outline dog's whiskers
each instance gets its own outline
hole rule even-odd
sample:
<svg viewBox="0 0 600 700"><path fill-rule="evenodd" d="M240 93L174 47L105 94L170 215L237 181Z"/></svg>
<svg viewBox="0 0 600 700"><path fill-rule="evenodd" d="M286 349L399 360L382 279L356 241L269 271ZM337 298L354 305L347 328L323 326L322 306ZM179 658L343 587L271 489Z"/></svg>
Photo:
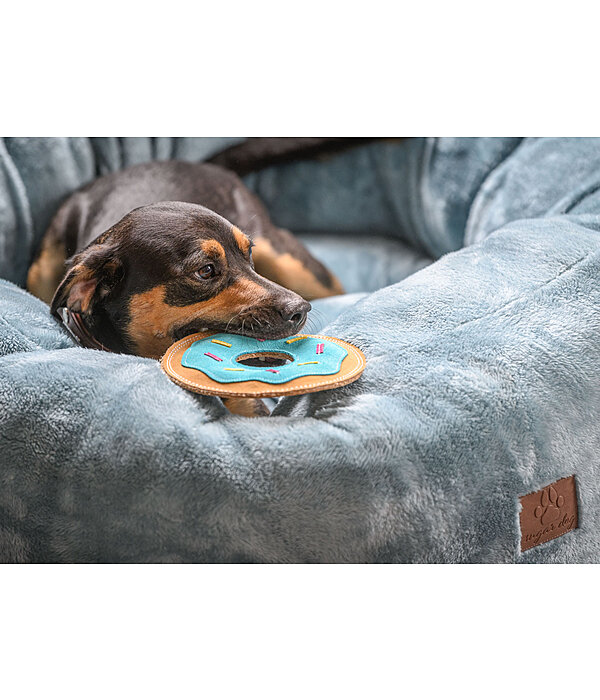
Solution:
<svg viewBox="0 0 600 700"><path fill-rule="evenodd" d="M225 332L227 332L229 328L229 326L242 312L240 311L231 318L228 322L225 327Z"/></svg>
<svg viewBox="0 0 600 700"><path fill-rule="evenodd" d="M313 308L310 313L304 326L304 330L307 330L311 333L315 333L319 331L326 323L326 317L324 313L317 309Z"/></svg>

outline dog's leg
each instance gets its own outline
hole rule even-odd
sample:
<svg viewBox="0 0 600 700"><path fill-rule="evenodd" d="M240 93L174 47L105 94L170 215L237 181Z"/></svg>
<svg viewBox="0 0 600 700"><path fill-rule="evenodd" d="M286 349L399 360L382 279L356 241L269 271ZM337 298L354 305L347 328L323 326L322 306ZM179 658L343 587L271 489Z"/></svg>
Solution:
<svg viewBox="0 0 600 700"><path fill-rule="evenodd" d="M33 294L50 305L56 291L66 272L65 265L66 260L75 253L78 247L77 240L80 220L82 216L81 195L75 193L58 210L44 236L36 257L28 272L26 287Z"/></svg>
<svg viewBox="0 0 600 700"><path fill-rule="evenodd" d="M344 290L338 279L323 265L312 256L300 242L288 231L284 229L273 229L268 236L255 236L252 253L256 271L263 276L295 292L307 300L343 294Z"/></svg>
<svg viewBox="0 0 600 700"><path fill-rule="evenodd" d="M27 290L40 299L49 304L65 273L66 248L64 243L57 239L51 229L43 238L41 247L35 260L29 269L26 284Z"/></svg>
<svg viewBox="0 0 600 700"><path fill-rule="evenodd" d="M226 407L231 413L247 417L257 417L270 415L270 412L267 406L260 399L250 398L224 398L223 402Z"/></svg>

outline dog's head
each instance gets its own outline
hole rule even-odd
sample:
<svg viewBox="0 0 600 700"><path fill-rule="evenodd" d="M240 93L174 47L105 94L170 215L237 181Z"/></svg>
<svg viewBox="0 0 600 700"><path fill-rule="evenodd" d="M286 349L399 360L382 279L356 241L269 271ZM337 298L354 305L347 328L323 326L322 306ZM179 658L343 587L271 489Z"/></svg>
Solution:
<svg viewBox="0 0 600 700"><path fill-rule="evenodd" d="M310 304L297 294L258 275L254 270L251 253L252 241L224 218L201 206L179 202L164 202L135 209L74 257L69 270L54 295L51 310L56 315L62 306L80 314L91 332L108 348L151 357L160 357L172 342L188 334L206 329L215 332L223 331L270 339L285 337L298 332L304 324Z"/></svg>

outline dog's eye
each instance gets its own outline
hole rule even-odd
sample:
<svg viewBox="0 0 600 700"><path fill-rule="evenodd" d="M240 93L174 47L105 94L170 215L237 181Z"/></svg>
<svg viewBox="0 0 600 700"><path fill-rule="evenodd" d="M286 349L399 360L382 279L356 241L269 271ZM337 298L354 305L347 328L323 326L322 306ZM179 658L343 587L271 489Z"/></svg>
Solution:
<svg viewBox="0 0 600 700"><path fill-rule="evenodd" d="M204 280L212 278L215 274L215 266L212 264L207 264L201 268L195 273L197 277Z"/></svg>

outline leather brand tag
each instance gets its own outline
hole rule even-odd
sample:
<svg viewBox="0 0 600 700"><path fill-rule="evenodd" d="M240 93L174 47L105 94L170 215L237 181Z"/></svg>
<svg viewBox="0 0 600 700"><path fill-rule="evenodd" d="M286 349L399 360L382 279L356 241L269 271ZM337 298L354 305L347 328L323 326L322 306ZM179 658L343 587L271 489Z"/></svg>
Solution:
<svg viewBox="0 0 600 700"><path fill-rule="evenodd" d="M561 536L578 527L578 513L575 476L571 476L559 480L536 492L520 497L521 508L520 517L521 541L521 551L525 551L533 547Z"/></svg>

